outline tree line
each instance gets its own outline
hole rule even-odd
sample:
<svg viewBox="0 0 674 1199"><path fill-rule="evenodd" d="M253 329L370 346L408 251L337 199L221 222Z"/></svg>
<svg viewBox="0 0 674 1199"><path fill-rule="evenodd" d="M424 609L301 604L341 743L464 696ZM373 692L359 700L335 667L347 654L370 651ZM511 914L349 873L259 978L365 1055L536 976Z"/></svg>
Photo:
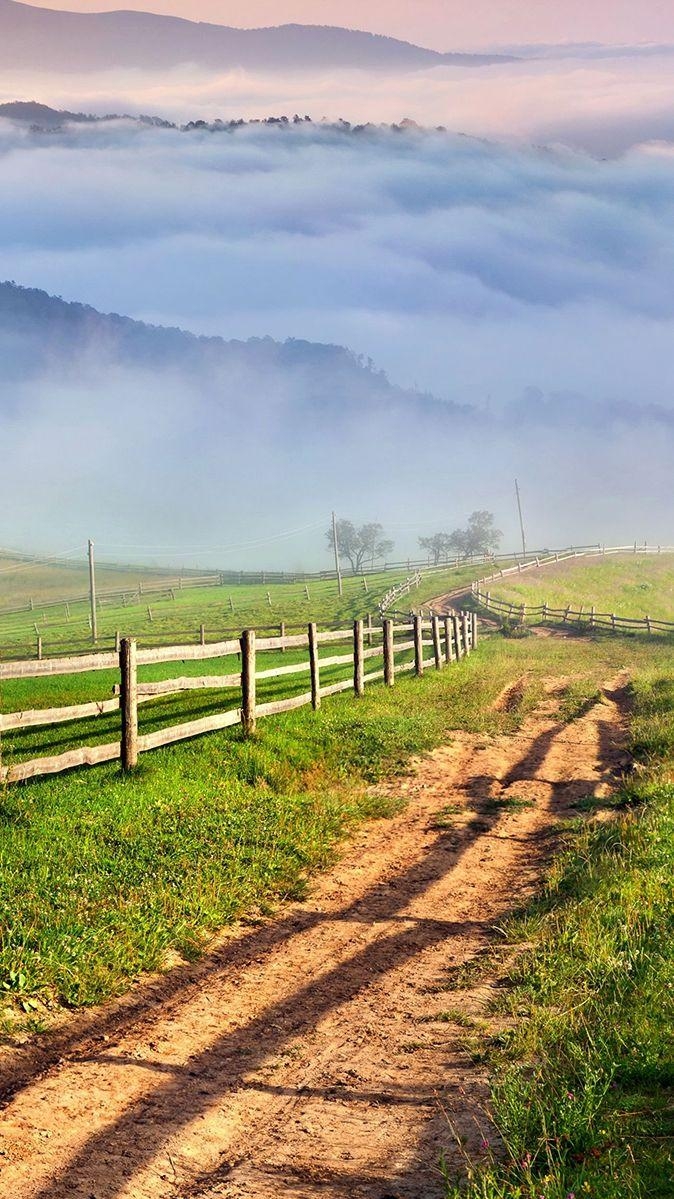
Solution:
<svg viewBox="0 0 674 1199"><path fill-rule="evenodd" d="M466 527L455 529L451 532L438 532L428 536L419 538L419 545L427 554L432 564L438 565L443 561L492 554L499 548L503 533L496 528L494 515L486 510L478 510L469 515ZM357 527L351 520L341 519L336 522L337 547L340 558L349 564L353 574L359 574L367 567L371 568L388 557L394 547L394 543L386 534L381 522L367 522ZM331 551L335 549L335 535L332 526L326 531L326 538Z"/></svg>

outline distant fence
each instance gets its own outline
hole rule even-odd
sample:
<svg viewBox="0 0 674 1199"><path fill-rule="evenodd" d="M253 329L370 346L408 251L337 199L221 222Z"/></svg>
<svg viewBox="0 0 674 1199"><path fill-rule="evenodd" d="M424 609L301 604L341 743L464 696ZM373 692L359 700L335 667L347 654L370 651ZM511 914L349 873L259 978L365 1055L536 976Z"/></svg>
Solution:
<svg viewBox="0 0 674 1199"><path fill-rule="evenodd" d="M474 582L471 589L474 601L487 610L503 618L523 624L526 620L540 620L544 623L555 622L565 625L571 624L588 631L629 632L674 632L674 623L655 619L647 615L642 618L630 618L611 613L597 612L595 605L583 604L578 610L569 605L563 608L554 608L546 602L539 605L530 605L503 600L493 596L487 588L488 584L541 567L579 558L602 558L618 555L658 555L664 553L674 553L674 547L639 545L635 543L629 546L603 547L596 549L553 554L497 572L481 580Z"/></svg>
<svg viewBox="0 0 674 1199"><path fill-rule="evenodd" d="M119 601L122 605L149 596L171 598L176 592L190 588L237 586L258 586L306 583L313 581L337 581L337 573L333 570L315 572L261 571L216 571L200 574L194 571L172 576L165 571L155 583L140 578L138 585L111 589L97 589L98 601ZM372 564L356 571L352 577L363 578L390 572L424 572L441 571L464 565L479 565L487 562L520 560L529 562L538 555L548 554L548 549L528 553L525 558L521 552L490 555L478 554L465 557L444 557L437 563L432 563L427 559L418 561L410 560ZM32 598L21 604L0 608L0 617L59 607L65 610L68 605L89 602L89 591L75 596L62 597L43 601ZM29 563L86 568L86 562L44 560L16 554ZM96 568L98 573L108 569L124 570L132 574L137 567L99 563ZM577 548L597 550L597 546ZM159 568L152 568L153 573L159 573Z"/></svg>
<svg viewBox="0 0 674 1199"><path fill-rule="evenodd" d="M324 698L351 689L360 697L368 684L381 680L391 687L400 673L413 671L420 677L429 666L438 669L469 654L477 645L477 621L475 613L459 613L425 622L419 615L404 624L385 619L381 629L367 628L362 620L355 621L353 629L319 632L313 622L302 635L259 638L255 630L246 630L239 639L204 645L178 646L139 650L134 639L123 639L118 653L97 653L79 657L0 664L0 680L42 678L118 668L120 681L112 698L72 706L0 714L0 733L63 724L120 712L120 738L111 743L77 748L63 754L0 766L0 782L11 783L59 773L78 767L119 760L125 772L133 768L142 753L208 733L241 724L248 735L254 732L257 720L311 704L316 711ZM239 703L213 715L168 727L143 735L139 733L138 706L161 696L208 689L217 691L238 690ZM152 664L226 658L239 653L242 660L236 672L223 676L181 677L155 682L138 682L138 667ZM257 681L294 675L308 673L311 688L305 693L267 703L257 703ZM307 661L258 671L257 655L263 652L308 649ZM323 686L321 682L321 671L351 665L353 677ZM320 657L320 646L350 641L348 653ZM367 673L365 663L380 657L382 666ZM396 656L413 651L412 662L396 662ZM424 656L430 647L432 657Z"/></svg>

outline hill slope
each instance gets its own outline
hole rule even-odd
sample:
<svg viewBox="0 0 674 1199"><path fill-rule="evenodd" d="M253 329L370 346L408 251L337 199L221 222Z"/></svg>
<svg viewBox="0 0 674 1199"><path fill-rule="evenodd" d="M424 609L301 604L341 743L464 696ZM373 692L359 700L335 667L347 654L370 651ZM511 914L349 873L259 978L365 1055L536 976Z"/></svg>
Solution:
<svg viewBox="0 0 674 1199"><path fill-rule="evenodd" d="M110 67L157 69L189 63L212 69L246 68L251 70L276 71L334 68L412 70L446 64L479 66L505 60L499 55L443 54L391 38L342 28L291 24L265 29L242 29L141 12L122 11L87 14L48 10L8 0L0 0L0 67L9 68L47 69L60 71L104 69Z"/></svg>

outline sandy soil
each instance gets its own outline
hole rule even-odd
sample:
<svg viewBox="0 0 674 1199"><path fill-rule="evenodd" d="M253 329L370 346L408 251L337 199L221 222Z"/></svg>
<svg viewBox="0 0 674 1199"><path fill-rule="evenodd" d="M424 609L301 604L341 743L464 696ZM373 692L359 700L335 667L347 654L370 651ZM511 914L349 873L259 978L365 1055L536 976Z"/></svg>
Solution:
<svg viewBox="0 0 674 1199"><path fill-rule="evenodd" d="M606 686L602 701L578 721L564 726L555 717L561 681L549 680L547 700L516 736L491 738L459 734L386 789L408 800L403 814L361 828L337 866L313 883L308 901L286 905L268 922L234 928L198 965L179 964L166 975L139 985L126 999L70 1020L42 1045L26 1045L1 1057L0 1194L15 1199L273 1199L440 1199L440 1153L456 1164L456 1130L476 1155L487 1129L487 1078L462 1047L464 1016L479 1016L490 988L457 989L456 971L499 944L495 926L533 890L554 844L556 823L584 796L605 792L626 763L622 679ZM529 806L501 807L512 796L531 802Z"/></svg>

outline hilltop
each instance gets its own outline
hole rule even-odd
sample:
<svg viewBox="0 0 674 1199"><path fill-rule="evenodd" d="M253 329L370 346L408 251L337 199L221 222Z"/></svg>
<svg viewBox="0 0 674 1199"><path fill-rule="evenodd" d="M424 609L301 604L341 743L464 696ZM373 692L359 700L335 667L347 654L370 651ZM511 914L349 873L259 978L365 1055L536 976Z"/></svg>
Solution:
<svg viewBox="0 0 674 1199"><path fill-rule="evenodd" d="M118 67L144 69L163 69L188 64L219 70L238 68L262 71L346 69L405 71L444 66L485 66L513 59L507 56L484 54L441 53L392 38L339 27L291 24L259 29L243 29L149 13L127 11L78 13L43 9L11 0L0 0L0 67L65 71L97 70Z"/></svg>

